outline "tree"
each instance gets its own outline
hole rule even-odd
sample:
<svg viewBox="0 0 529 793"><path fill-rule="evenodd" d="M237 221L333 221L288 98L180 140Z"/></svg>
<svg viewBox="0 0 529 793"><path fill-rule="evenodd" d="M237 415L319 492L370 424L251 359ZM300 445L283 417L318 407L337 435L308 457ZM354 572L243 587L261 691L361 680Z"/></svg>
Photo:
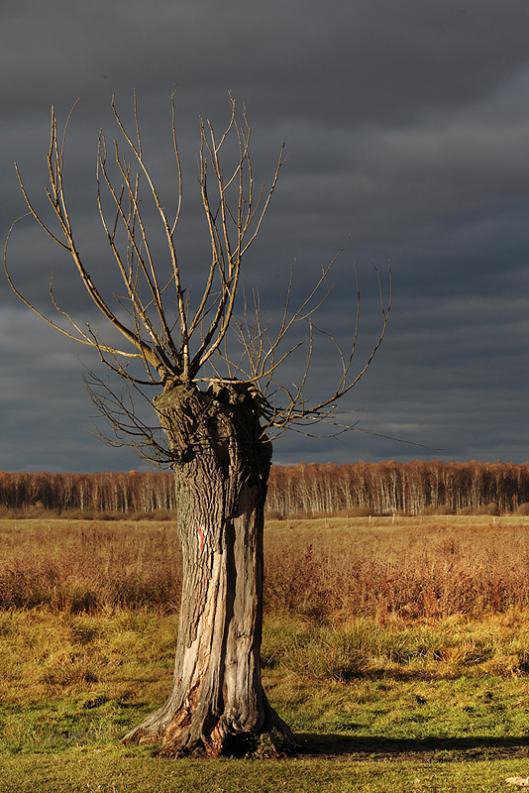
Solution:
<svg viewBox="0 0 529 793"><path fill-rule="evenodd" d="M329 266L293 311L291 278L276 333L270 336L255 293L250 307L241 288L241 263L260 232L285 160L282 147L268 188L256 194L251 149L251 129L231 96L229 121L219 136L209 121L199 123L199 189L211 257L197 301L193 302L175 241L181 217L183 183L173 97L171 126L176 190L174 215L168 214L145 158L135 99L131 132L112 101L113 117L119 134L109 158L104 133L99 135L96 178L98 214L126 297L109 300L96 284L77 243L64 187L64 142L69 116L61 140L53 107L47 160L49 183L46 192L51 211L51 222L32 202L18 165L16 171L28 214L70 258L89 297L123 344L102 338L90 325L82 326L58 302L52 285L49 293L56 317L47 316L19 291L8 268L8 246L16 220L6 239L4 264L11 287L25 305L63 335L96 350L100 358L121 380L120 392L97 377L91 394L113 428L111 442L139 447L145 456L167 464L173 469L178 505L177 526L183 554L183 584L173 689L166 703L125 737L128 742L160 742L162 752L170 757L199 751L214 757L224 752L246 753L293 748L293 734L268 703L261 681L260 653L263 600L263 513L272 453L272 438L290 429L304 432L323 420L336 424L335 403L353 388L368 368L383 339L389 313L380 285L381 329L360 370L352 370L358 334L359 302L353 322L351 347L345 351L335 342L341 364L337 385L324 399L309 405L305 393L310 370L315 330L311 319L326 285ZM302 347L304 358L297 384L285 386L277 382L279 367ZM155 426L143 419L135 397L145 397L158 418ZM166 252L159 253L149 211L156 218ZM222 159L230 145L236 153L230 169ZM304 340L291 336L301 322L306 328ZM145 393L152 386L157 396Z"/></svg>

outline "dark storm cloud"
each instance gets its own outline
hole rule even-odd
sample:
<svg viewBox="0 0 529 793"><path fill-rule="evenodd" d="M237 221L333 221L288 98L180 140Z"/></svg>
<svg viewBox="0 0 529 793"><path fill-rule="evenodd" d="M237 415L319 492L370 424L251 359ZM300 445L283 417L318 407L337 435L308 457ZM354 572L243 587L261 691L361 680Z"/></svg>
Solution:
<svg viewBox="0 0 529 793"><path fill-rule="evenodd" d="M207 248L195 194L197 116L203 112L219 122L226 116L226 90L247 101L253 126L256 169L263 180L270 173L280 142L288 141L288 162L258 246L248 259L247 284L258 283L266 312L272 312L294 259L299 296L324 263L341 250L320 324L345 341L353 314L353 263L358 267L362 288L362 334L358 366L375 338L379 321L375 279L370 264L394 270L394 313L385 343L371 370L342 409L344 422L358 422L358 431L337 440L313 441L293 435L276 448L278 460L401 457L420 455L523 459L528 446L529 218L529 55L527 48L529 5L523 0L430 3L419 0L321 3L309 0L286 3L206 2L4 2L0 11L0 185L0 232L23 210L11 165L17 158L33 194L43 195L48 106L53 101L62 115L80 95L67 146L67 184L80 243L99 283L112 293L111 263L94 212L94 160L98 128L110 128L109 96L115 90L125 113L133 86L140 95L149 160L168 205L174 196L169 168L168 93L177 87L179 132L186 171L187 197L179 246L193 287ZM82 349L75 349L20 309L4 285L0 291L0 352L2 368L0 468L99 469L137 466L131 454L104 448L89 433L96 422L82 383L83 371L97 362ZM45 307L48 273L54 270L61 301L84 320L95 320L66 261L26 222L15 236L12 263L19 283ZM320 338L311 392L316 396L334 376L336 360ZM409 446L365 433L362 428L431 447Z"/></svg>
<svg viewBox="0 0 529 793"><path fill-rule="evenodd" d="M105 80L113 87L135 83L145 94L164 93L177 81L185 94L216 95L227 86L261 98L258 111L266 119L272 109L306 118L355 118L359 124L377 119L406 119L411 111L420 113L424 107L453 107L486 95L526 62L526 29L529 13L524 0L455 2L436 4L430 2L378 0L366 3L335 0L323 8L320 3L298 0L285 4L274 1L267 4L227 1L220 8L218 2L102 2L98 0L89 4L77 0L68 2L51 2L38 9L34 3L3 4L3 44L0 65L19 79L9 81L4 90L6 98L17 107L21 105L20 81L27 79L25 95L45 103L51 87L59 100L83 88L95 98Z"/></svg>

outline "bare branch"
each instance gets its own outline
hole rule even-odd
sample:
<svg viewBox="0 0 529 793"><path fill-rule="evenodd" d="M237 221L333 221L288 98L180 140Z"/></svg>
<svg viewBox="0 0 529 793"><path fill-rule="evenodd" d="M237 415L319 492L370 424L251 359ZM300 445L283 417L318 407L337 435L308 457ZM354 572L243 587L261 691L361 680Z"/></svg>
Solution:
<svg viewBox="0 0 529 793"><path fill-rule="evenodd" d="M79 327L65 311L58 309L60 313L71 321L74 326L79 332L80 336L76 336L55 322L38 309L17 287L8 266L8 250L11 237L14 229L17 224L32 213L27 213L16 219L10 226L4 243L3 260L4 271L9 284L12 290L19 300L34 314L55 330L68 338L84 345L95 347L96 345L81 331ZM138 353L124 351L112 346L106 345L102 345L102 349L107 352L129 358L138 358L142 356Z"/></svg>
<svg viewBox="0 0 529 793"><path fill-rule="evenodd" d="M142 437L150 455L177 464L157 438L155 430L142 422L135 411L133 397L143 386L182 384L204 395L203 383L213 391L223 384L231 387L247 385L257 401L262 428L280 435L289 430L310 433L318 422L328 423L336 434L355 427L337 422L336 405L364 376L383 342L391 310L391 276L386 299L380 275L375 267L381 319L380 329L362 364L355 368L360 328L360 293L356 283L356 303L349 342L343 347L334 334L315 325L315 315L330 293L328 277L337 257L328 262L294 309L292 269L275 331L270 326L256 290L252 290L251 307L243 294L242 318L239 314L244 257L260 234L286 158L282 144L268 187L256 192L251 150L252 134L244 106L240 111L234 98L229 94L229 116L220 134L209 119L199 122L199 188L206 233L209 239L210 257L204 281L193 305L186 289L174 235L182 217L183 177L177 133L175 95L171 95L171 140L176 179L174 215L167 211L146 161L137 96L133 93L131 133L122 119L113 96L111 103L113 118L119 132L110 161L103 132L98 137L96 172L96 207L109 250L126 293L110 300L98 289L79 251L64 186L64 151L69 123L76 104L69 111L60 140L55 109L51 108L49 142L46 157L48 176L47 196L52 224L29 197L19 166L14 166L27 213L53 242L68 253L91 302L133 349L128 351L102 341L89 326L79 322L59 304L50 282L50 301L59 323L47 316L18 289L8 267L8 251L12 234L21 217L10 226L4 246L4 268L11 288L24 305L56 331L77 342L96 349L101 361L131 390L131 398L106 390L107 402L96 401L117 431L130 435L137 446ZM326 338L337 354L338 378L330 393L313 404L307 398L317 336ZM279 383L280 371L288 360L299 362L300 371L294 382ZM154 233L161 233L169 259L165 268L158 259ZM143 366L146 377L119 363L123 357ZM203 442L197 429L196 445ZM154 209L155 231L151 228Z"/></svg>
<svg viewBox="0 0 529 793"><path fill-rule="evenodd" d="M119 114L114 97L112 101L113 115L123 137L133 153L137 163L144 175L151 192L152 198L161 220L171 260L177 297L181 337L182 335L182 375L184 379L189 379L189 340L187 316L184 297L184 292L181 282L181 273L171 227L152 178L143 158L142 150L136 145L130 136Z"/></svg>

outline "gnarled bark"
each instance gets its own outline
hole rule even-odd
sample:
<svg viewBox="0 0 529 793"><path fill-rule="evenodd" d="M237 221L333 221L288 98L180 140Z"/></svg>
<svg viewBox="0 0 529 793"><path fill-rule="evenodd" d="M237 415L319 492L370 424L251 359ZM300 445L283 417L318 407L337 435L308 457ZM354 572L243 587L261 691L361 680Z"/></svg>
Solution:
<svg viewBox="0 0 529 793"><path fill-rule="evenodd" d="M259 402L248 386L236 385L211 386L207 393L178 383L167 387L155 405L178 462L174 467L178 499L178 529L183 551L183 584L173 689L166 703L126 737L129 742L160 742L162 753L171 756L201 752L207 755L269 753L293 749L293 735L269 704L261 683L260 654L262 615L263 545L263 513L272 447L259 428Z"/></svg>

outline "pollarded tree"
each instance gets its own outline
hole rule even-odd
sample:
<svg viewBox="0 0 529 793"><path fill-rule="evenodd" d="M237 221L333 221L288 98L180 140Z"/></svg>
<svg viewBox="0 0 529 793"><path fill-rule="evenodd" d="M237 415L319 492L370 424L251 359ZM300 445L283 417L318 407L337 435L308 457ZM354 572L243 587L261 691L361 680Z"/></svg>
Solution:
<svg viewBox="0 0 529 793"><path fill-rule="evenodd" d="M30 217L69 256L91 301L111 326L112 334L104 340L90 325L82 325L60 306L51 287L50 296L57 317L46 316L17 288L7 267L8 235L4 258L6 273L16 295L55 330L95 350L126 387L118 392L99 378L92 395L113 426L113 442L141 447L144 456L170 465L174 473L178 507L177 526L183 554L183 582L173 688L166 703L126 736L126 742L160 742L162 752L171 757L198 751L214 757L224 752L248 753L294 747L293 734L268 703L261 681L260 654L263 601L263 513L272 452L271 438L290 429L303 432L322 420L336 423L334 405L351 390L367 370L383 338L390 312L381 296L381 328L359 370L352 370L358 332L358 305L352 321L352 345L345 351L336 344L340 367L336 386L315 404L308 404L305 393L313 349L312 316L326 281L327 267L297 308L292 311L289 285L274 336L267 329L255 294L250 309L241 293L241 267L245 256L259 234L284 162L284 148L280 152L269 187L256 194L250 144L251 132L245 116L230 97L230 120L218 136L209 120L200 124L199 183L210 261L196 301L191 298L192 277L180 262L175 239L181 215L183 181L172 101L172 141L175 169L175 210L170 217L145 159L136 106L131 132L112 101L113 116L119 133L109 157L104 135L100 133L97 160L97 210L125 296L108 299L95 281L76 240L64 187L64 135L59 139L55 111L51 112L51 136L47 154L49 218L34 205L17 166L18 181ZM304 343L306 349L296 385L277 383L278 369ZM156 427L144 420L133 395L146 396L157 418ZM299 323L306 323L305 341L291 338ZM162 254L154 241L158 231L166 248ZM226 162L229 146L236 153L230 167ZM145 394L151 385L157 395Z"/></svg>

